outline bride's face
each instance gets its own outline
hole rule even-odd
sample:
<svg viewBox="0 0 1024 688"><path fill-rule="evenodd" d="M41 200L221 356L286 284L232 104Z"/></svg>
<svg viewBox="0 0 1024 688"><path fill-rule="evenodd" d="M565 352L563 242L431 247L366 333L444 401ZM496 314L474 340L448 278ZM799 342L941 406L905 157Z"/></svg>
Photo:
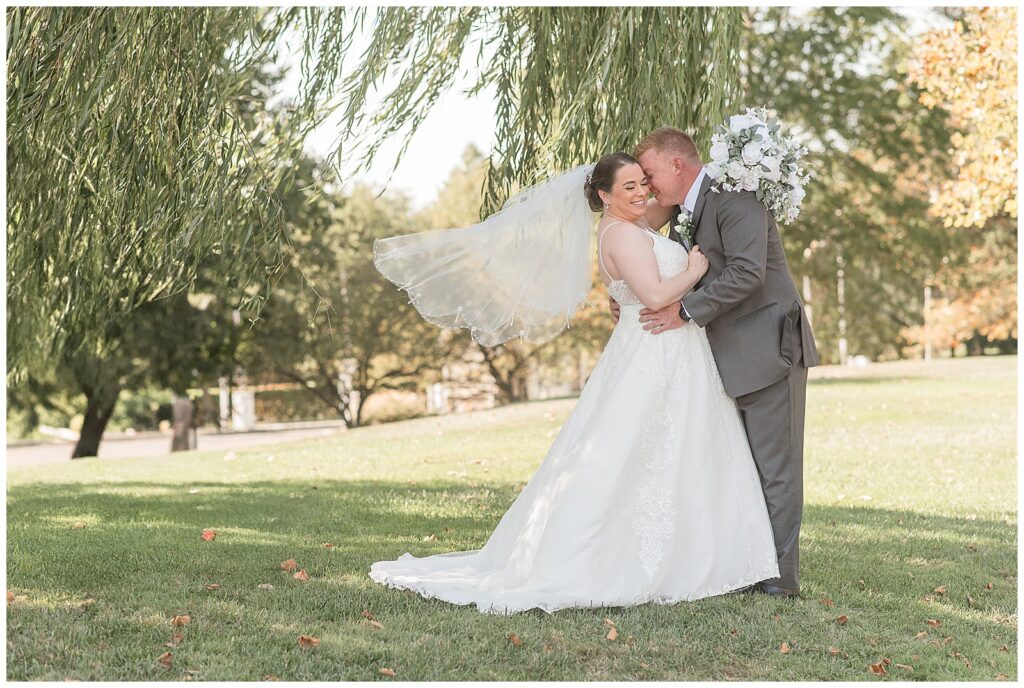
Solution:
<svg viewBox="0 0 1024 688"><path fill-rule="evenodd" d="M610 192L600 191L599 194L604 202L610 205L606 211L625 220L634 221L644 216L649 195L649 188L647 179L640 165L636 164L623 165L618 169Z"/></svg>

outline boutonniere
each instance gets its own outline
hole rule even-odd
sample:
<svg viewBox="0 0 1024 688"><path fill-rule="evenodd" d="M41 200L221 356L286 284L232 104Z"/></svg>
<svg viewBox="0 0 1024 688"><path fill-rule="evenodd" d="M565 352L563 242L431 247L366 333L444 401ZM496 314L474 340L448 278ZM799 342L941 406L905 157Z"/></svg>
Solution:
<svg viewBox="0 0 1024 688"><path fill-rule="evenodd" d="M680 211L677 216L677 224L673 225L675 230L679 236L681 242L688 241L692 243L693 233L694 230L692 216L684 211Z"/></svg>

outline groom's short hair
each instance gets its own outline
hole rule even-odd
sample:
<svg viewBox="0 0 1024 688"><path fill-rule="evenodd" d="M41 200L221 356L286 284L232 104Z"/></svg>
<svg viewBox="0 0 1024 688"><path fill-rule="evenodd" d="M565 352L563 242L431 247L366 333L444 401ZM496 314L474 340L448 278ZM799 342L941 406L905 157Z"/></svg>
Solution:
<svg viewBox="0 0 1024 688"><path fill-rule="evenodd" d="M691 162L699 164L702 162L692 138L683 131L675 127L665 126L654 130L645 136L636 146L633 157L637 159L647 151L653 149L664 152L675 154Z"/></svg>

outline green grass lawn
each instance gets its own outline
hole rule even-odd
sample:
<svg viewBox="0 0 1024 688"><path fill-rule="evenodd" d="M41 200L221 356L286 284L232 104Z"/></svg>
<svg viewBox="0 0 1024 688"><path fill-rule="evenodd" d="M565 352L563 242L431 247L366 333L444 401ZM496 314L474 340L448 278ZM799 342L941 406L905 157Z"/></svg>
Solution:
<svg viewBox="0 0 1024 688"><path fill-rule="evenodd" d="M729 595L688 603L494 616L375 584L366 574L373 561L479 547L540 462L575 400L536 402L455 417L426 418L228 454L199 451L158 458L98 460L12 471L8 474L7 589L16 595L7 612L7 676L15 680L259 680L269 676L290 680L684 680L891 679L1016 680L1017 670L1016 357L883 365L827 379L811 379L808 395L801 599L779 600L760 595ZM310 578L301 582L279 567L294 558ZM320 639L312 650L299 647L300 634ZM618 639L607 640L606 617L616 623ZM175 615L189 615L187 626L171 626ZM203 528L217 530L213 542L200 539ZM170 668L158 660L171 651Z"/></svg>

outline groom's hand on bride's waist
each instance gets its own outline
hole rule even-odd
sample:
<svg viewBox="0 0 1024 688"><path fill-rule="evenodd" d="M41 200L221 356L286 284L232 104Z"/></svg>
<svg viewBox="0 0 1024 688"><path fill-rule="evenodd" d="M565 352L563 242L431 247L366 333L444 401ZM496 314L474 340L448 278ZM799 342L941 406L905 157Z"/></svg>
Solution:
<svg viewBox="0 0 1024 688"><path fill-rule="evenodd" d="M620 306L614 299L609 296L608 301L609 305L609 309L613 318L613 322L617 324L620 314Z"/></svg>
<svg viewBox="0 0 1024 688"><path fill-rule="evenodd" d="M680 302L674 302L657 311L646 308L641 310L639 320L643 325L643 329L654 334L659 334L663 332L681 327L685 324L679 313Z"/></svg>

